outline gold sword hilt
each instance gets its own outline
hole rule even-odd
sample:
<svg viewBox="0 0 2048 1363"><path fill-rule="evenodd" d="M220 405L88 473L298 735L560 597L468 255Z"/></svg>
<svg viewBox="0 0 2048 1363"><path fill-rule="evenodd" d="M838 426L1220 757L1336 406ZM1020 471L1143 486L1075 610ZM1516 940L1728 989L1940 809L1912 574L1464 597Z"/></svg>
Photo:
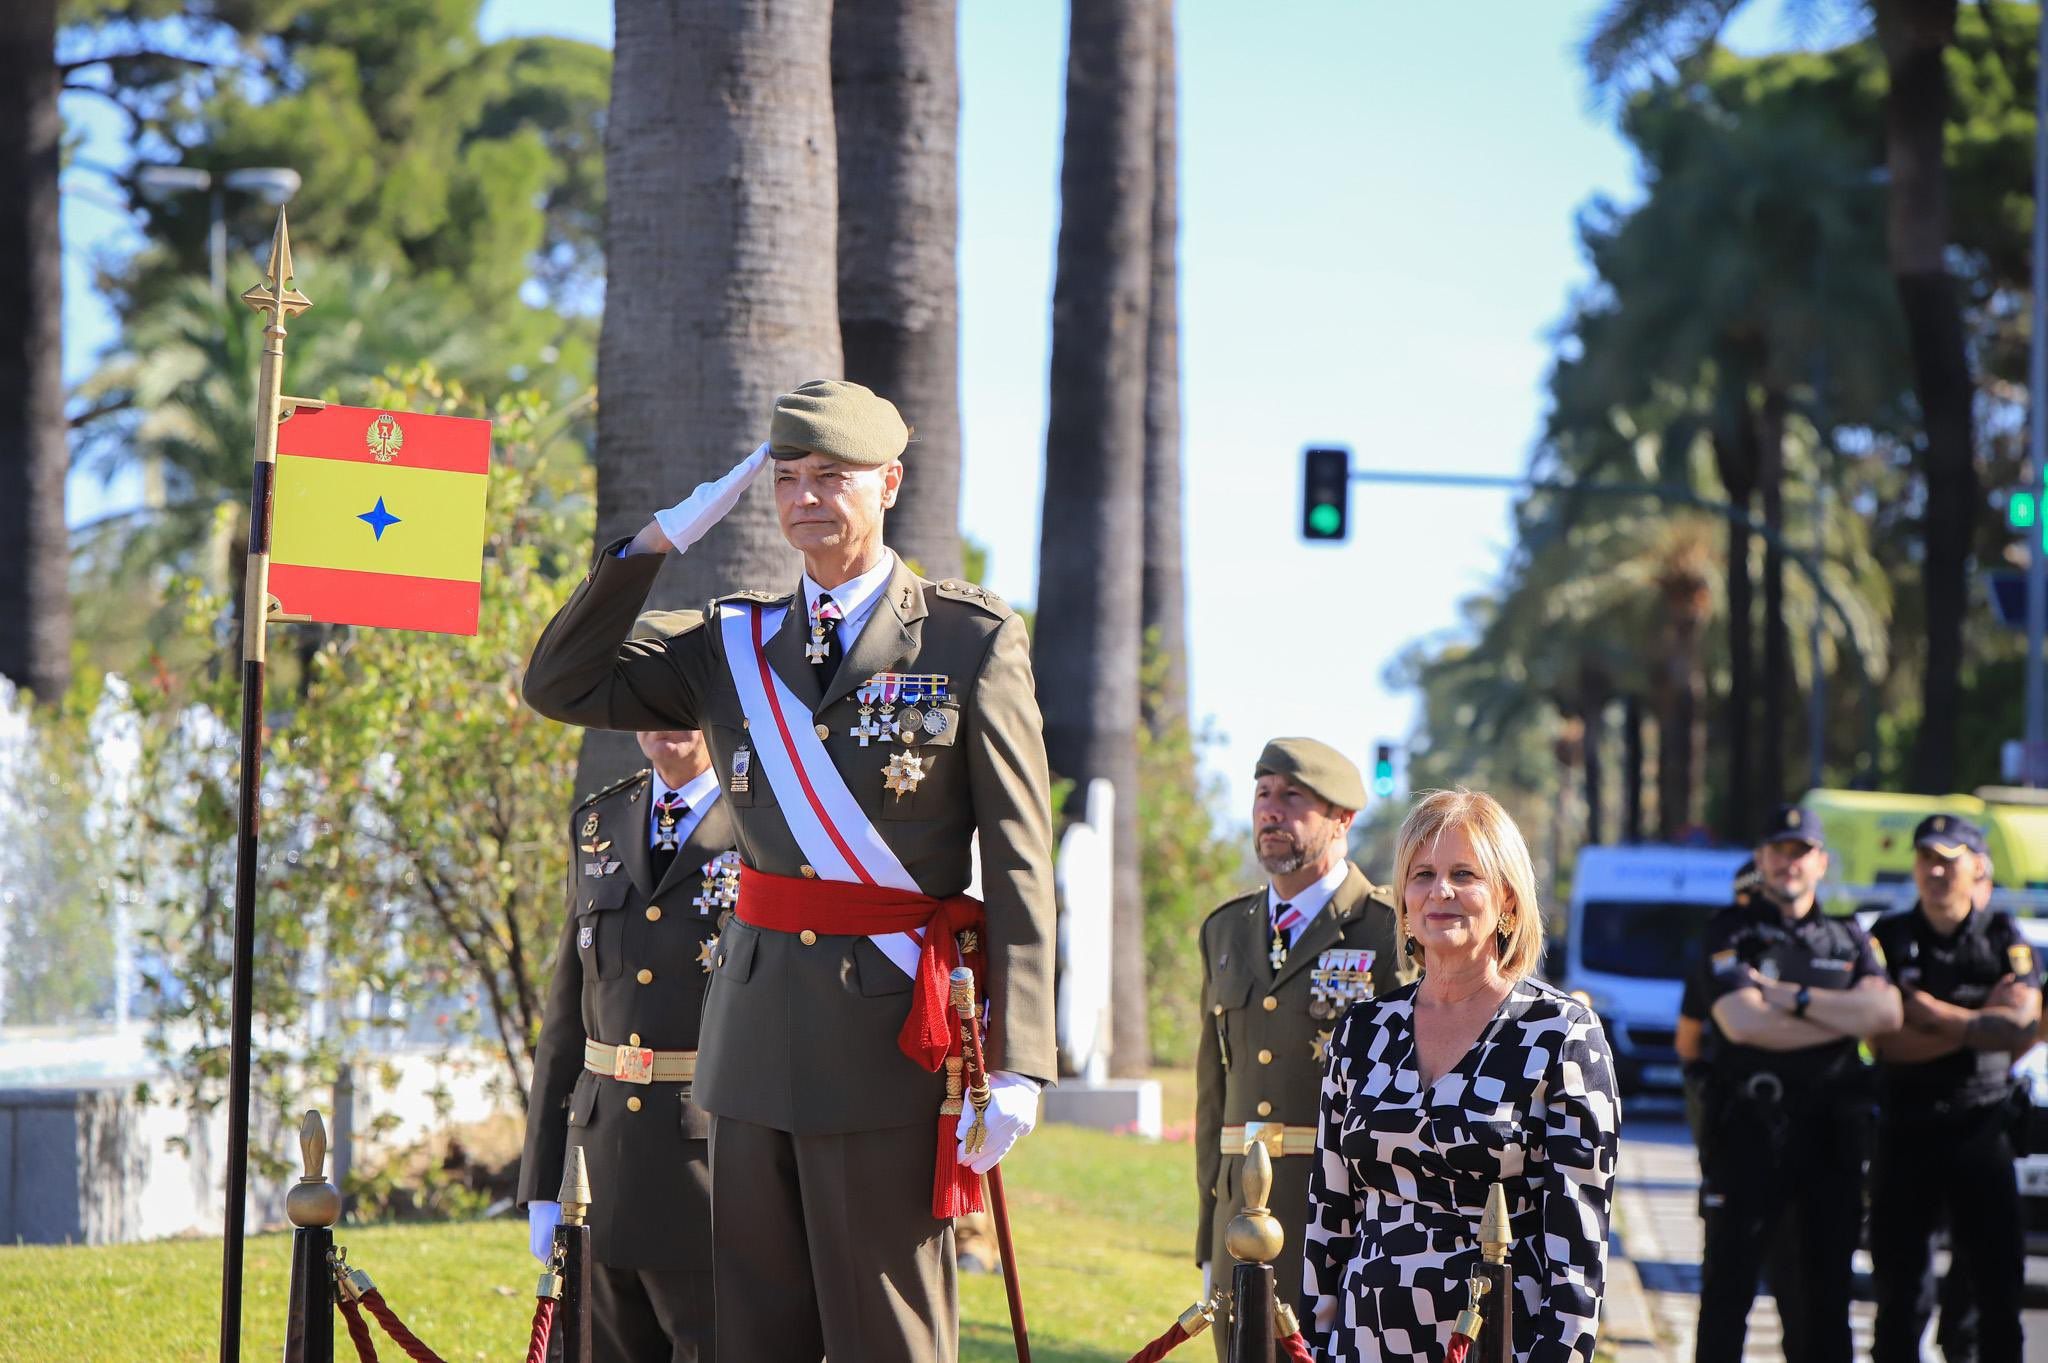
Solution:
<svg viewBox="0 0 2048 1363"><path fill-rule="evenodd" d="M978 1153L985 1147L987 1130L984 1118L992 1096L982 1051L976 1015L974 979L971 969L963 965L954 969L950 975L950 1002L961 1022L964 1054L969 1083L966 1098L973 1115L963 1142L963 1150L970 1155Z"/></svg>

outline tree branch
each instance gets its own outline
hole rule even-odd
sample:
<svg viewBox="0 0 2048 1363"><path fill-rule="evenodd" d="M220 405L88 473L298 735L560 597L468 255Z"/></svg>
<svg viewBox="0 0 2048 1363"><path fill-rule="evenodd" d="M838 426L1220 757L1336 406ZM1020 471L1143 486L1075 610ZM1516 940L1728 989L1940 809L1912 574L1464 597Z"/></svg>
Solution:
<svg viewBox="0 0 2048 1363"><path fill-rule="evenodd" d="M81 69L101 65L116 66L144 61L161 61L203 69L216 69L219 63L203 59L150 49L139 49L131 51L103 54L57 64L56 71L65 76Z"/></svg>

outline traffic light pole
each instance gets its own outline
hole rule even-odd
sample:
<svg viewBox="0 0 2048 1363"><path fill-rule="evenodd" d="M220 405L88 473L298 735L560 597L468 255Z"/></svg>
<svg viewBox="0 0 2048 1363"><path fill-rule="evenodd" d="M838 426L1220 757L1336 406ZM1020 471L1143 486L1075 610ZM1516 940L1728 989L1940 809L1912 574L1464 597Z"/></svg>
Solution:
<svg viewBox="0 0 2048 1363"><path fill-rule="evenodd" d="M1681 486L1635 482L1578 482L1534 479L1516 476L1352 469L1351 482L1593 495L1646 497L1713 513L1769 544L1805 573L1821 603L1838 620L1844 638L1854 639L1854 629L1845 610L1826 585L1816 549L1792 543L1772 527L1729 502L1703 497ZM1877 735L1878 707L1874 682L1857 655L1865 734L1856 780L1857 788L1872 788L1875 776L1874 761L1879 745ZM2043 565L2040 554L2034 559L2037 577ZM2040 662L2037 633L2034 663Z"/></svg>
<svg viewBox="0 0 2048 1363"><path fill-rule="evenodd" d="M2037 494L2048 489L2048 211L2048 92L2048 79L2036 79L2035 203L2032 272L2033 308L2029 384L2030 412L2030 461ZM2021 776L2026 785L2048 785L2048 691L2048 661L2044 661L2044 633L2048 633L2048 531L2040 523L2048 518L2048 500L2036 499L2036 524L2027 533L2028 556L2025 740ZM2048 73L2048 23L2039 24L2040 71Z"/></svg>

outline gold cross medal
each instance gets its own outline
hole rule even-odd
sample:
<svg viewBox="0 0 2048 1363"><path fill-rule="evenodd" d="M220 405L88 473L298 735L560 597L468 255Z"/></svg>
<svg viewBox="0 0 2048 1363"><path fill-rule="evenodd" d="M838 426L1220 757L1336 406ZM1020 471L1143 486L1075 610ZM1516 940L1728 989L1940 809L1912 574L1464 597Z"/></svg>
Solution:
<svg viewBox="0 0 2048 1363"><path fill-rule="evenodd" d="M914 793L926 774L924 770L925 757L906 751L892 755L883 773L886 788L900 800L904 795Z"/></svg>

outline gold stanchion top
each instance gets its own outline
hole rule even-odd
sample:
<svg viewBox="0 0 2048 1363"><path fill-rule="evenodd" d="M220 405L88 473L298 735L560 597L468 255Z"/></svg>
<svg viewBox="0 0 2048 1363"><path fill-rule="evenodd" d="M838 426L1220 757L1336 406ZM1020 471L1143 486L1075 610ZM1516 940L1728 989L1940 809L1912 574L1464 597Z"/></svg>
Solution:
<svg viewBox="0 0 2048 1363"><path fill-rule="evenodd" d="M1512 1241L1512 1233L1504 1190L1502 1184L1496 1183L1490 1187L1480 1230L1480 1240L1483 1258L1489 1263L1502 1264L1506 1262Z"/></svg>
<svg viewBox="0 0 2048 1363"><path fill-rule="evenodd" d="M583 1225L593 1199L589 1180L586 1159L581 1145L571 1147L558 1197L562 1210L562 1222L568 1225Z"/></svg>
<svg viewBox="0 0 2048 1363"><path fill-rule="evenodd" d="M324 1125L317 1111L307 1110L302 1121L299 1138L304 1168L302 1179L288 1191L286 1199L286 1217L295 1226L303 1228L324 1228L333 1226L338 1220L341 1210L340 1192L324 1178L324 1168L328 1145Z"/></svg>
<svg viewBox="0 0 2048 1363"><path fill-rule="evenodd" d="M281 204L274 229L272 248L264 282L245 290L241 296L244 302L260 312L271 312L279 318L295 315L312 306L311 300L292 286L294 282L293 267L285 210Z"/></svg>
<svg viewBox="0 0 2048 1363"><path fill-rule="evenodd" d="M1240 1175L1245 1197L1245 1209L1232 1219L1226 1229L1226 1249L1239 1262L1266 1264L1278 1257L1284 1244L1284 1230L1266 1205L1272 1182L1271 1158L1263 1143L1251 1140L1248 1144Z"/></svg>

